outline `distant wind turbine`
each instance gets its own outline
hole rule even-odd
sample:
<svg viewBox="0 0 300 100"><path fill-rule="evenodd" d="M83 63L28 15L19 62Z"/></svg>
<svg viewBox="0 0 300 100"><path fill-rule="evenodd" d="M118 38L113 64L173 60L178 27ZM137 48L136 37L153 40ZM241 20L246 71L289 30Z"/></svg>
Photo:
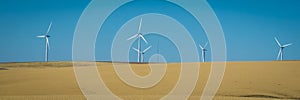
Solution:
<svg viewBox="0 0 300 100"><path fill-rule="evenodd" d="M134 35L127 39L128 40L135 39L133 38L138 38L138 46L137 50L140 51L141 51L141 40L142 38L144 42L148 44L147 40L145 39L141 32L142 18L140 20L139 29L138 27L138 32ZM141 52L137 52L138 54L138 60L137 60L140 64L141 60L140 57L141 59Z"/></svg>
<svg viewBox="0 0 300 100"><path fill-rule="evenodd" d="M279 60L279 57L282 62L283 58L283 49L288 46L292 45L292 43L287 44L283 45L282 46L276 37L274 38L277 43L279 46L280 47L279 52L277 56L277 60Z"/></svg>
<svg viewBox="0 0 300 100"><path fill-rule="evenodd" d="M149 47L142 51L142 52L139 50L135 48L133 48L134 50L141 54L141 61L144 62L144 54L153 46L149 46Z"/></svg>
<svg viewBox="0 0 300 100"><path fill-rule="evenodd" d="M46 45L45 57L45 61L48 62L48 52L50 47L49 43L49 39L48 39L50 36L48 34L50 31L52 24L52 22L51 22L45 35L37 36L39 38L45 38L45 43L46 41L45 45Z"/></svg>
<svg viewBox="0 0 300 100"><path fill-rule="evenodd" d="M202 54L201 59L202 57L202 62L205 62L205 52L208 50L205 49L208 43L207 41L206 44L203 46L202 47L199 43L199 47L201 48Z"/></svg>

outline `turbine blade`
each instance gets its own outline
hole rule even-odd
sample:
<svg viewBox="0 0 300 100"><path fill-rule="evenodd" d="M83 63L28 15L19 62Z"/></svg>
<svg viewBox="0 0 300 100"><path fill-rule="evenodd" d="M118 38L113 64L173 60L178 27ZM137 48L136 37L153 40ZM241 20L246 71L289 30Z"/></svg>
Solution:
<svg viewBox="0 0 300 100"><path fill-rule="evenodd" d="M136 34L127 39L128 40L130 40L138 36L138 34Z"/></svg>
<svg viewBox="0 0 300 100"><path fill-rule="evenodd" d="M274 38L278 45L281 47L281 45L277 39L276 37Z"/></svg>
<svg viewBox="0 0 300 100"><path fill-rule="evenodd" d="M143 35L140 34L139 36L143 39L143 42L144 40L147 45L148 43L146 39L145 39Z"/></svg>
<svg viewBox="0 0 300 100"><path fill-rule="evenodd" d="M208 42L206 42L206 45L205 43L204 47L205 49L208 44Z"/></svg>
<svg viewBox="0 0 300 100"><path fill-rule="evenodd" d="M286 47L292 45L292 43L288 43L290 44L283 45L282 47Z"/></svg>
<svg viewBox="0 0 300 100"><path fill-rule="evenodd" d="M140 22L138 32L139 34L141 31L142 21L143 19L141 17Z"/></svg>
<svg viewBox="0 0 300 100"><path fill-rule="evenodd" d="M277 58L278 61L281 53L281 50L280 48Z"/></svg>
<svg viewBox="0 0 300 100"><path fill-rule="evenodd" d="M41 36L37 36L37 38L45 38L45 36L43 35Z"/></svg>
<svg viewBox="0 0 300 100"><path fill-rule="evenodd" d="M147 52L152 46L150 46L144 50L143 53Z"/></svg>
<svg viewBox="0 0 300 100"><path fill-rule="evenodd" d="M52 26L52 20L48 28L46 35L48 35L48 33L49 33Z"/></svg>
<svg viewBox="0 0 300 100"><path fill-rule="evenodd" d="M133 47L132 49L138 52L141 52L139 50Z"/></svg>
<svg viewBox="0 0 300 100"><path fill-rule="evenodd" d="M200 45L199 43L199 47L202 49L205 49Z"/></svg>

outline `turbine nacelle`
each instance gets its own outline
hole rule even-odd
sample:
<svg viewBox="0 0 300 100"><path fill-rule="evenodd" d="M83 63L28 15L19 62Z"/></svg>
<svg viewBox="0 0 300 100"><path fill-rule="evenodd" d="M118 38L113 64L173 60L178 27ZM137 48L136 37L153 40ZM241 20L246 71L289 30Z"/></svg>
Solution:
<svg viewBox="0 0 300 100"><path fill-rule="evenodd" d="M45 35L45 37L50 37L50 35Z"/></svg>

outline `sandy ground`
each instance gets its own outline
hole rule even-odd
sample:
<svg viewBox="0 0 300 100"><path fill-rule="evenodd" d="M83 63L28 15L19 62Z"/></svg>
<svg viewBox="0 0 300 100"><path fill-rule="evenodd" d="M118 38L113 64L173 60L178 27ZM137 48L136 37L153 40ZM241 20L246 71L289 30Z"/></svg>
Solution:
<svg viewBox="0 0 300 100"><path fill-rule="evenodd" d="M264 100L268 99L272 100L277 99L300 99L300 61L274 61L270 62L227 62L226 71L221 85L214 99L219 100ZM85 98L78 87L71 62L53 62L45 63L33 62L31 63L0 63L0 100L85 100ZM117 76L111 63L105 62L98 62L98 71L106 85L112 92L122 99L139 100L144 99L146 100L150 99L157 100L169 93L176 84L181 68L180 64L174 63L168 64L167 70L162 80L153 87L143 89L134 87L126 84ZM210 68L211 63L198 63L201 64L199 71L200 73L196 87L189 99L193 100L200 99L200 96L205 85L210 72ZM132 68L136 74L143 76L147 75L152 71L147 64L132 64Z"/></svg>

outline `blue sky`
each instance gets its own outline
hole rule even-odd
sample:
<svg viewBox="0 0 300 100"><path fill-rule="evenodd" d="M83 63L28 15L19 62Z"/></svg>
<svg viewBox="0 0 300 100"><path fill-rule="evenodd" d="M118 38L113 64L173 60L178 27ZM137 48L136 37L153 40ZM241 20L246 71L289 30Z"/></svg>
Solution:
<svg viewBox="0 0 300 100"><path fill-rule="evenodd" d="M300 60L300 38L300 1L298 0L246 0L207 0L214 10L221 24L224 31L227 49L227 59L230 61L260 61L275 60L279 49L273 37L278 37L281 43L293 43L293 45L285 49L284 53L285 59L292 60ZM72 44L74 31L78 20L81 14L90 1L88 0L4 0L0 0L0 50L0 62L15 62L44 61L44 50L45 48L43 39L36 38L37 35L41 35L45 33L50 22L53 21L53 26L51 30L49 59L51 61L68 61L72 60ZM128 20L140 14L157 11L160 6L166 6L170 4L160 1L155 1L137 1L130 4L123 6L112 14L102 28L99 33L103 33L103 37L97 37L96 49L96 59L102 61L110 61L110 47L112 39L116 31ZM169 15L183 15L179 21L184 24L186 28L190 30L191 34L195 40L196 44L203 44L207 41L202 29L197 28L199 25L188 13L176 6L171 5L167 8L171 10L166 12L160 12ZM157 52L157 40L160 41L159 49L161 54L170 62L176 62L180 60L178 56L178 51L171 42L163 37L153 35L145 36L149 41L154 41L150 43L153 47L145 56L146 60L153 54ZM136 56L134 52L130 50L130 60L135 62ZM208 51L207 55L209 60L210 51ZM143 9L135 9L134 7L145 8ZM165 47L171 45L170 49ZM127 15L123 14L125 10ZM120 14L123 17L120 19Z"/></svg>

